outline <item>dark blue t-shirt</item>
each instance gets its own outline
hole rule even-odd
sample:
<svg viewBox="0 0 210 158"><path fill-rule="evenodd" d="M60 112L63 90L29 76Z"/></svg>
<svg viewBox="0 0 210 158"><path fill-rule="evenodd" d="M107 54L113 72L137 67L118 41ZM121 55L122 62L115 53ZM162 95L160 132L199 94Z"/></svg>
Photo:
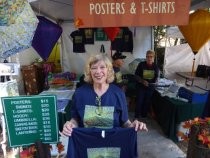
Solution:
<svg viewBox="0 0 210 158"><path fill-rule="evenodd" d="M85 37L83 33L84 32L79 31L81 30L75 30L77 31L73 31L70 35L73 39L73 52L76 53L84 53L85 51Z"/></svg>
<svg viewBox="0 0 210 158"><path fill-rule="evenodd" d="M158 77L159 70L157 65L154 62L151 66L147 65L146 61L142 62L140 62L137 67L135 73L135 75L140 77L140 78L145 80L149 82L150 83L155 83Z"/></svg>
<svg viewBox="0 0 210 158"><path fill-rule="evenodd" d="M72 99L72 101L71 116L79 121L79 127L92 127L105 128L122 127L122 126L128 119L128 112L126 98L124 93L120 88L113 84L110 84L108 90L99 98L95 92L93 88L93 85L89 84L85 84L77 89L76 90Z"/></svg>
<svg viewBox="0 0 210 158"><path fill-rule="evenodd" d="M135 128L117 128L109 129L87 128L75 128L72 133L72 135L69 139L67 158L137 158L137 132L133 129Z"/></svg>

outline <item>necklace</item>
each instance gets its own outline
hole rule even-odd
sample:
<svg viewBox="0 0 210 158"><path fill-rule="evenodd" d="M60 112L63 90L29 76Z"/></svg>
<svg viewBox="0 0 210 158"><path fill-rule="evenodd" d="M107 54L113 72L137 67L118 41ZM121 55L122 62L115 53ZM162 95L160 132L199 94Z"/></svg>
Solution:
<svg viewBox="0 0 210 158"><path fill-rule="evenodd" d="M95 111L96 114L100 116L102 115L103 111L103 109L101 105L101 97L96 96L96 98L95 103L97 107Z"/></svg>
<svg viewBox="0 0 210 158"><path fill-rule="evenodd" d="M97 98L100 98L108 89L109 88L109 84L104 84L102 85L97 84L93 85L94 90L97 95L96 99Z"/></svg>

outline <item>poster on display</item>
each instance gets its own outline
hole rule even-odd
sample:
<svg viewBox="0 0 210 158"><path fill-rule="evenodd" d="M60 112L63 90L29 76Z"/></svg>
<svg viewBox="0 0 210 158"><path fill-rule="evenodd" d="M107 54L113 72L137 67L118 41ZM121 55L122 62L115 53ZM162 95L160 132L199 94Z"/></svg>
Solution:
<svg viewBox="0 0 210 158"><path fill-rule="evenodd" d="M24 96L6 97L2 97L2 102L5 119L6 126L8 137L8 143L10 147L15 147L29 145L34 143L39 140L45 143L58 143L58 130L59 132L57 120L56 100L56 96L52 95L46 95L44 96Z"/></svg>
<svg viewBox="0 0 210 158"><path fill-rule="evenodd" d="M99 1L93 0L74 0L74 15L75 25L80 28L91 27L104 27L135 26L144 26L167 25L184 25L188 24L189 16L190 5L191 1L189 0L182 1L178 0L135 0L131 1L117 0L108 0L110 1L103 0Z"/></svg>
<svg viewBox="0 0 210 158"><path fill-rule="evenodd" d="M19 75L19 72L20 64L16 63L0 63L0 76L5 76L9 75L7 76L14 75Z"/></svg>
<svg viewBox="0 0 210 158"><path fill-rule="evenodd" d="M0 82L0 90L1 88L0 93L0 113L3 113L3 109L1 99L2 97L15 96L19 96L18 85L17 80L13 79L15 80L6 81L4 82Z"/></svg>

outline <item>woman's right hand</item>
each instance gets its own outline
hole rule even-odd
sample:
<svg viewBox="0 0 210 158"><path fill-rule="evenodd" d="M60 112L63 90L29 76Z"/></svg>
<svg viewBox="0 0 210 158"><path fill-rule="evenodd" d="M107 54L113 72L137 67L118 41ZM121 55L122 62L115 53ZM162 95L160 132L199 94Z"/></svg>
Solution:
<svg viewBox="0 0 210 158"><path fill-rule="evenodd" d="M143 82L142 82L144 86L148 87L149 83L147 82L149 81L143 80Z"/></svg>
<svg viewBox="0 0 210 158"><path fill-rule="evenodd" d="M76 120L71 120L69 121L68 121L64 124L62 133L66 136L71 136L72 134L73 128L77 127L77 123Z"/></svg>

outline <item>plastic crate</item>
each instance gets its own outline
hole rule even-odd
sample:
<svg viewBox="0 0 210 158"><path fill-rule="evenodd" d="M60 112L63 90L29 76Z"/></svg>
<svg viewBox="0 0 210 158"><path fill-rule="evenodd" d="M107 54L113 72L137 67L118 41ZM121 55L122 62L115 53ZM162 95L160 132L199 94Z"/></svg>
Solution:
<svg viewBox="0 0 210 158"><path fill-rule="evenodd" d="M180 87L178 93L178 95L179 97L187 99L190 103L205 103L207 101L208 95L208 91L198 87L192 86L194 87L192 87L189 89L185 87Z"/></svg>

